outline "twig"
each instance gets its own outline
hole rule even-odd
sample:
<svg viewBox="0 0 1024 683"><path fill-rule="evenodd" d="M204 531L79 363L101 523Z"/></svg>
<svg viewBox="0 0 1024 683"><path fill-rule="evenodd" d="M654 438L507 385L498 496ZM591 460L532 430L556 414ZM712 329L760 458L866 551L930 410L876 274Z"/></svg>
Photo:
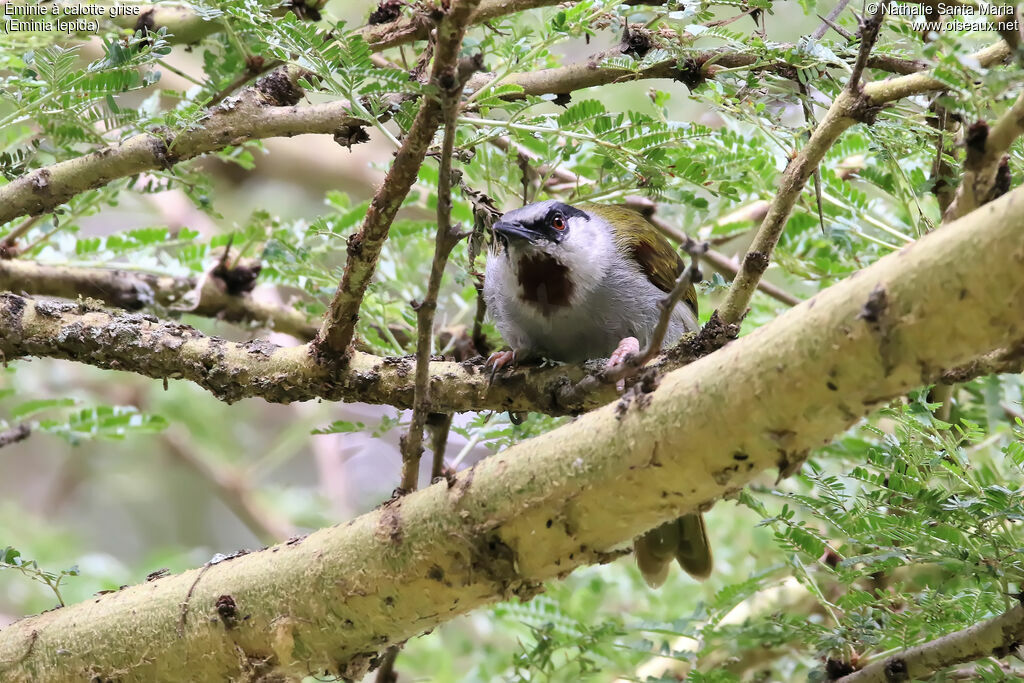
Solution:
<svg viewBox="0 0 1024 683"><path fill-rule="evenodd" d="M453 413L432 413L427 419L427 426L431 431L432 466L431 473L431 482L445 475L445 463L444 459L453 418Z"/></svg>
<svg viewBox="0 0 1024 683"><path fill-rule="evenodd" d="M2 448L26 439L31 435L31 427L26 423L22 423L14 427L0 432L0 448Z"/></svg>
<svg viewBox="0 0 1024 683"><path fill-rule="evenodd" d="M862 91L861 78L868 63L871 51L874 47L885 15L888 10L889 0L883 0L877 4L874 15L862 24L859 31L861 43L857 58L852 69L846 88L855 95Z"/></svg>
<svg viewBox="0 0 1024 683"><path fill-rule="evenodd" d="M348 239L348 259L339 288L329 307L326 318L314 343L314 351L320 359L345 357L349 352L362 299L374 273L377 260L394 218L415 181L429 145L442 119L441 102L432 96L423 99L418 112L381 186L372 199L365 218L358 232ZM446 14L438 31L436 53L429 82L444 94L459 82L457 71L458 55L469 19L480 0L455 0Z"/></svg>
<svg viewBox="0 0 1024 683"><path fill-rule="evenodd" d="M672 289L659 303L660 317L647 346L634 360L628 360L621 366L635 365L637 369L652 360L661 351L671 318L676 306L687 291L698 283L701 279L699 264L699 259L708 249L708 245L704 243L698 243L687 250L691 257L691 262L678 277Z"/></svg>
<svg viewBox="0 0 1024 683"><path fill-rule="evenodd" d="M815 40L822 40L829 27L833 28L842 34L839 28L833 23L843 11L851 0L840 0L827 17L821 17L823 23L813 32L812 37Z"/></svg>
<svg viewBox="0 0 1024 683"><path fill-rule="evenodd" d="M374 51L378 51L427 38L435 22L427 15L426 11L418 11L410 18L400 18L385 24L365 26L358 31ZM468 24L476 25L485 23L506 15L532 9L559 4L560 0L482 0L468 19ZM643 4L658 5L663 4L663 0L647 0Z"/></svg>
<svg viewBox="0 0 1024 683"><path fill-rule="evenodd" d="M28 173L0 188L0 225L26 214L37 215L49 211L81 192L107 184L114 180L146 171L170 168L180 162L250 140L311 133L336 134L341 130L354 131L371 124L351 115L349 104L342 100L299 108L291 106L298 102L304 92L295 85L297 70L281 69L267 76L253 86L242 91L232 107L213 109L201 127L185 129L175 134L159 129L133 136L121 142L79 157L55 163Z"/></svg>
<svg viewBox="0 0 1024 683"><path fill-rule="evenodd" d="M285 64L279 60L264 60L257 66L251 62L247 62L247 67L245 71L229 84L216 93L206 105L209 109L217 106L225 99L238 89L248 84L251 80L271 71Z"/></svg>
<svg viewBox="0 0 1024 683"><path fill-rule="evenodd" d="M80 297L90 297L130 311L159 308L232 322L256 323L307 341L314 337L317 328L299 309L258 301L248 293L232 294L208 279L197 293L198 279L189 277L172 277L143 272L114 269L48 265L18 260L0 260L0 289L35 295L58 297L74 300ZM190 293L195 293L197 300L186 303Z"/></svg>
<svg viewBox="0 0 1024 683"><path fill-rule="evenodd" d="M14 250L18 239L29 231L42 217L42 215L38 215L29 217L7 234L0 243L0 260L8 258L16 253Z"/></svg>
<svg viewBox="0 0 1024 683"><path fill-rule="evenodd" d="M541 163L539 157L531 151L513 142L507 136L499 136L488 141L494 146L507 153L514 154L519 158L524 158L530 162L529 166L533 179L538 181L547 178L545 183L553 192L559 183L568 184L574 187L578 186L581 180L575 173L564 168Z"/></svg>
<svg viewBox="0 0 1024 683"><path fill-rule="evenodd" d="M457 243L467 235L451 224L452 157L457 129L457 118L461 92L473 69L480 67L482 60L465 60L466 66L452 71L453 78L442 95L442 108L444 120L444 135L440 155L437 203L437 227L433 259L425 297L417 306L417 332L416 375L413 410L408 433L401 438L402 466L401 489L407 492L416 490L424 429L430 408L429 366L433 336L433 327L438 295L449 255Z"/></svg>
<svg viewBox="0 0 1024 683"><path fill-rule="evenodd" d="M603 385L614 385L627 378L632 376L660 353L671 318L676 306L686 291L700 279L699 256L707 250L706 243L698 243L689 247L688 252L691 257L691 262L677 278L673 287L659 303L660 315L647 346L638 353L627 358L621 363L612 367L606 367L599 371L586 376L574 385L562 388L559 395L563 400L574 401Z"/></svg>
<svg viewBox="0 0 1024 683"><path fill-rule="evenodd" d="M823 26L831 28L844 38L848 40L852 40L856 37L851 33L827 17L823 17L819 13L818 17L823 20ZM818 36L819 39L824 36L824 32L822 32L821 36ZM818 35L816 30L814 35Z"/></svg>
<svg viewBox="0 0 1024 683"><path fill-rule="evenodd" d="M486 301L483 295L483 280L482 275L478 275L474 280L474 286L476 294L476 306L471 334L471 339L474 346L481 355L488 355L489 350L486 338L483 329L483 325L486 314Z"/></svg>
<svg viewBox="0 0 1024 683"><path fill-rule="evenodd" d="M754 289L769 264L772 253L795 203L814 169L845 130L857 122L872 123L882 105L898 98L944 88L940 81L927 74L913 74L861 86L852 76L847 87L839 94L803 149L791 160L779 182L778 191L742 262L740 270L718 312L718 318L727 325L737 325L742 321ZM988 66L1006 58L1010 51L1003 40L972 55L983 66ZM858 63L867 63L871 45L866 39L878 36L873 20L866 23Z"/></svg>
<svg viewBox="0 0 1024 683"><path fill-rule="evenodd" d="M932 190L938 204L941 214L945 214L956 195L956 190L952 188L949 181L954 175L955 171L947 159L947 152L945 144L946 133L951 129L950 117L947 109L934 101L931 108L935 115L927 117L929 124L937 131L935 157L931 168ZM950 150L949 154L955 154L955 150ZM956 123L951 125L955 129Z"/></svg>
<svg viewBox="0 0 1024 683"><path fill-rule="evenodd" d="M381 660L381 663L375 675L375 683L397 683L398 679L397 673L394 670L395 663L401 648L398 644L387 648Z"/></svg>
<svg viewBox="0 0 1024 683"><path fill-rule="evenodd" d="M663 235L687 248L696 244L696 240L675 228L654 214L657 206L648 199L640 197L628 197L625 204L642 212L645 216ZM703 255L704 260L716 271L733 279L738 274L740 267L733 258L710 248ZM757 201L740 208L719 220L719 223L737 222L743 220L758 221L763 219L768 207L768 202ZM799 299L769 282L759 280L756 287L767 295L790 306L800 303Z"/></svg>
<svg viewBox="0 0 1024 683"><path fill-rule="evenodd" d="M872 663L860 670L839 679L837 683L884 683L895 680L922 680L947 667L992 656L1000 658L1019 653L1021 639L1024 638L1024 606L1018 605L999 616L944 636L930 642L907 649L900 653Z"/></svg>
<svg viewBox="0 0 1024 683"><path fill-rule="evenodd" d="M954 175L954 169L947 159L945 144L945 138L950 119L948 110L934 101L930 108L934 115L927 117L929 124L937 131L935 157L931 168L932 192L936 199L941 214L945 214L956 195L956 190L952 188L949 181ZM945 422L949 422L952 410L954 389L956 385L939 382L933 386L928 395L928 402L939 404L933 414L937 418Z"/></svg>
<svg viewBox="0 0 1024 683"><path fill-rule="evenodd" d="M949 222L957 219L990 201L1008 190L1009 169L1001 170L1005 163L1004 158L1013 142L1024 133L1024 93L1022 93L1011 107L990 127L984 121L978 121L965 132L965 145L966 149L963 178L953 200L944 213L943 222Z"/></svg>
<svg viewBox="0 0 1024 683"><path fill-rule="evenodd" d="M225 504L261 542L269 544L283 541L295 535L297 530L289 523L273 514L257 501L249 484L241 471L233 471L225 466L217 466L195 453L195 445L186 441L181 435L172 432L165 435L164 443L169 453L176 459L212 485L218 496Z"/></svg>

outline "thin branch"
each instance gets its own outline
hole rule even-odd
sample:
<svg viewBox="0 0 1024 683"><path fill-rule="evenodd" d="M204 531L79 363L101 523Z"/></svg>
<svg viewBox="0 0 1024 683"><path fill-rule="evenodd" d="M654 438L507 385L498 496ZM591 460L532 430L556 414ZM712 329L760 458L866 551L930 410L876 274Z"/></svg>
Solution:
<svg viewBox="0 0 1024 683"><path fill-rule="evenodd" d="M0 358L10 361L20 357L46 357L68 359L98 367L132 372L157 379L185 379L193 382L229 404L247 397L260 397L271 402L286 403L318 399L385 404L401 409L413 408L415 365L407 358L386 358L355 351L344 368L328 367L316 361L309 345L283 348L265 340L238 343L204 334L184 324L162 321L148 314L131 313L115 314L96 307L88 300L76 302L40 301L0 292ZM557 400L557 387L579 380L587 373L583 366L521 368L490 383L481 357L467 362L430 361L431 406L434 411L499 410L537 411L558 415L581 413L615 398L614 391L597 392L574 404Z"/></svg>
<svg viewBox="0 0 1024 683"><path fill-rule="evenodd" d="M26 423L22 423L16 426L0 432L0 449L26 439L31 435L31 426Z"/></svg>
<svg viewBox="0 0 1024 683"><path fill-rule="evenodd" d="M1024 188L1019 188L980 211L926 236L899 254L886 257L817 295L813 306L806 302L706 359L662 376L658 387L635 393L477 464L474 468L392 502L357 519L263 551L246 553L16 622L0 630L0 674L6 680L64 680L84 671L95 676L168 682L245 677L257 666L261 676L303 677L311 671L359 679L382 650L480 606L517 597L529 600L549 580L582 566L610 560L636 534L738 490L770 468L792 471L814 450L882 404L931 379L924 376L994 349L1024 342L1020 325L1024 278L1019 259L1024 218ZM785 388L779 384L778 351L786 348ZM0 321L12 315L5 297L0 297ZM958 320L962 333L947 335L949 319ZM186 595L189 619L181 618Z"/></svg>
<svg viewBox="0 0 1024 683"><path fill-rule="evenodd" d="M861 77L868 64L869 58L877 40L880 29L889 5L889 0L883 0L877 4L876 9L872 17L863 22L859 32L861 44L847 84L847 90L856 95L862 91Z"/></svg>
<svg viewBox="0 0 1024 683"><path fill-rule="evenodd" d="M811 174L844 131L858 122L872 123L882 105L897 99L949 87L928 74L912 74L862 86L852 77L847 87L839 94L803 149L791 160L779 182L778 191L742 262L740 270L718 312L719 320L728 325L738 325L744 317L753 292L762 275L769 265L771 256L795 203ZM1001 41L970 56L985 68L1006 58L1009 53L1005 41ZM871 45L864 42L857 62L866 64Z"/></svg>
<svg viewBox="0 0 1024 683"><path fill-rule="evenodd" d="M229 108L213 108L202 126L170 136L163 129L141 134L89 154L35 170L0 188L0 225L24 214L40 214L57 206L79 193L140 172L167 168L186 160L250 140L305 134L329 134L349 144L365 141L364 127L377 124L352 116L349 103L338 101L299 108L282 106L296 103L303 93L295 84L300 70L287 66L240 93L240 101ZM675 60L668 60L638 72L611 67L596 68L584 63L510 76L507 82L521 85L528 94L565 94L581 88L640 78L669 78L697 84L701 79L713 78L720 69L750 66L760 71L774 70L793 78L793 68L784 62L761 64L757 54L718 50L700 53L682 70ZM926 67L921 62L890 57L872 57L868 65L899 73L913 73ZM373 251L379 228L366 233L370 240L369 251ZM357 241L350 246L359 253L363 245ZM487 81L478 81L469 88L480 87ZM356 275L353 283L357 285L363 275ZM417 140L425 131L417 129Z"/></svg>
<svg viewBox="0 0 1024 683"><path fill-rule="evenodd" d="M509 154L515 154L518 159L525 159L533 180L538 181L546 177L546 184L555 192L554 186L559 183L568 184L574 187L580 183L581 178L571 171L559 166L554 166L541 162L539 156L505 136L493 137L489 142L498 149Z"/></svg>
<svg viewBox="0 0 1024 683"><path fill-rule="evenodd" d="M969 127L965 134L966 151L963 178L954 198L942 216L944 222L955 220L974 210L1009 189L1009 168L1004 158L1013 142L1024 134L1024 93L1022 93L1011 107L990 127L982 120Z"/></svg>
<svg viewBox="0 0 1024 683"><path fill-rule="evenodd" d="M365 26L358 31L373 50L382 50L428 38L431 29L436 25L436 20L429 15L427 10L416 10L411 18L400 17L389 23ZM503 16L532 9L559 4L563 0L482 0L472 13L468 21L468 25L477 25L492 21ZM642 2L631 1L625 4L638 4L659 5L664 4L664 0L646 0Z"/></svg>
<svg viewBox="0 0 1024 683"><path fill-rule="evenodd" d="M177 163L250 140L315 133L326 134L350 133L369 125L365 120L351 116L348 102L339 101L302 107L294 107L304 94L285 68L270 74L242 92L232 106L212 110L201 126L172 133L162 130L140 134L86 155L37 169L0 187L0 225L25 214L36 215L50 211L77 194L106 184L114 180L146 171L171 168Z"/></svg>
<svg viewBox="0 0 1024 683"><path fill-rule="evenodd" d="M26 219L7 234L0 243L0 260L11 258L17 254L17 240L28 232L42 217L40 214Z"/></svg>
<svg viewBox="0 0 1024 683"><path fill-rule="evenodd" d="M946 133L956 130L958 124L953 121L947 108L934 101L930 109L934 113L927 116L927 121L936 131L936 150L931 170L932 192L936 199L941 215L945 213L956 196L956 189L951 186L950 181L954 176L955 172L947 157L956 154L956 150L946 150Z"/></svg>
<svg viewBox="0 0 1024 683"><path fill-rule="evenodd" d="M886 683L896 680L903 681L929 679L935 673L953 665L989 657L1003 658L1012 655L1020 655L1020 642L1024 636L1024 607L1018 605L996 617L872 663L858 671L838 679L838 683Z"/></svg>
<svg viewBox="0 0 1024 683"><path fill-rule="evenodd" d="M169 453L201 478L209 482L224 503L238 518L261 542L269 544L283 541L296 535L296 530L290 523L274 514L258 501L245 475L242 471L222 465L215 465L195 452L196 446L178 434L170 433L164 436L163 441Z"/></svg>
<svg viewBox="0 0 1024 683"><path fill-rule="evenodd" d="M840 0L827 16L822 18L823 23L813 32L812 37L815 40L822 40L829 27L836 28L834 22L850 2L850 0Z"/></svg>
<svg viewBox="0 0 1024 683"><path fill-rule="evenodd" d="M247 61L247 69L233 81L216 93L206 105L209 109L218 106L225 99L241 87L245 86L252 80L284 65L284 62L277 60L262 60L258 62Z"/></svg>
<svg viewBox="0 0 1024 683"><path fill-rule="evenodd" d="M253 323L309 341L315 336L317 328L299 309L258 301L248 293L233 294L218 284L216 278L207 277L201 281L195 278L166 276L143 272L114 269L48 265L16 260L0 261L0 290L36 295L59 297L74 300L82 296L97 299L109 305L133 311L156 308L179 313L185 313L238 323Z"/></svg>
<svg viewBox="0 0 1024 683"><path fill-rule="evenodd" d="M453 419L453 413L434 413L428 416L427 426L431 433L432 464L431 477L432 482L446 474L445 461L445 454L449 435Z"/></svg>
<svg viewBox="0 0 1024 683"><path fill-rule="evenodd" d="M628 197L626 204L639 211L665 236L687 249L692 248L697 242L687 234L675 228L655 214L658 205L644 197ZM763 219L769 206L768 202L759 200L739 208L715 222L721 224L745 221L759 221ZM710 248L701 257L716 271L727 276L731 280L736 277L740 267L732 257ZM757 284L757 289L780 302L792 306L800 303L800 299L771 283L761 280ZM704 230L699 228L698 233Z"/></svg>
<svg viewBox="0 0 1024 683"><path fill-rule="evenodd" d="M654 359L660 353L675 308L688 290L696 285L700 280L699 258L707 251L707 243L699 243L688 250L692 260L675 281L673 288L658 304L660 311L659 319L647 345L634 359L630 359L622 364L622 368L633 366L630 370L634 371ZM615 381L633 373L623 373L618 377L614 377Z"/></svg>
<svg viewBox="0 0 1024 683"><path fill-rule="evenodd" d="M397 683L398 676L394 669L395 664L397 657L401 650L401 646L395 645L389 647L384 654L380 665L375 675L375 683Z"/></svg>
<svg viewBox="0 0 1024 683"><path fill-rule="evenodd" d="M483 62L478 58L466 68L459 68L449 88L442 93L442 109L444 121L444 134L440 156L436 214L437 219L434 252L425 298L417 305L417 337L416 370L413 410L408 431L401 439L402 468L401 489L407 493L417 488L424 428L430 411L430 359L434 335L433 328L438 296L449 255L458 242L467 235L451 224L452 192L452 157L457 129L457 118L461 94L466 81L474 69Z"/></svg>
<svg viewBox="0 0 1024 683"><path fill-rule="evenodd" d="M360 229L348 240L348 258L340 285L331 303L317 339L314 343L316 354L322 359L341 359L349 353L362 300L375 271L376 263L394 218L417 177L418 171L442 118L441 103L436 97L423 98L416 116L381 186L375 194ZM441 93L447 92L458 82L457 65L459 51L469 18L480 0L454 0L440 26L430 82Z"/></svg>

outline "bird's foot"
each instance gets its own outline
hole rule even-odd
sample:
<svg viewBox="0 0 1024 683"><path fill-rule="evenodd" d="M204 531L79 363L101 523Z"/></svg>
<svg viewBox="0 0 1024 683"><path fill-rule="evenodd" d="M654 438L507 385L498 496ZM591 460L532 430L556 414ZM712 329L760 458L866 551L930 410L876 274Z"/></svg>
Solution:
<svg viewBox="0 0 1024 683"><path fill-rule="evenodd" d="M615 350L609 358L606 367L609 369L615 368L625 362L629 357L640 353L640 348L638 339L634 337L626 337L621 340ZM621 379L616 382L616 387L617 391L622 392L625 387L625 380Z"/></svg>
<svg viewBox="0 0 1024 683"><path fill-rule="evenodd" d="M490 367L491 371L488 381L488 386L492 383L495 375L498 371L508 365L514 364L516 359L516 352L513 350L509 351L499 351L490 355L485 363L485 367Z"/></svg>

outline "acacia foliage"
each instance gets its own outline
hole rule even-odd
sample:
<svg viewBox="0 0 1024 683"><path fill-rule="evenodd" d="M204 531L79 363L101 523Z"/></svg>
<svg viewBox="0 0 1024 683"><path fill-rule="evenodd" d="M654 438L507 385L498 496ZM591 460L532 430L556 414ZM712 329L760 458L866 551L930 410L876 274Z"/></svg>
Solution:
<svg viewBox="0 0 1024 683"><path fill-rule="evenodd" d="M812 457L801 475L781 485L752 487L710 514L719 567L714 579L699 588L676 575L661 595L646 594L628 562L580 573L529 604L510 603L409 644L399 666L431 676L560 680L635 673L654 652L670 656L695 680L730 680L761 671L771 680L817 677L972 624L1006 609L1021 590L1020 533L1024 453L1018 375L979 379L956 389L950 420L938 420L923 391L876 414ZM658 202L661 217L730 251L751 224L714 222L740 205L773 196L778 175L845 82L859 45L831 31L819 41L791 32L786 23L813 30L824 7L752 1L637 7L606 0L583 1L499 18L470 32L464 52L481 54L492 79L471 93L458 123L455 163L466 188L485 193L503 208L555 195L568 201L616 201L638 193ZM167 88L171 60L182 53L171 32L130 33L108 26L98 46L52 34L0 33L0 184L148 130L168 136L202 126L210 102L231 107L232 85L259 61L281 60L309 71L302 82L311 100L347 99L378 141L402 137L428 89L409 76L424 43L383 52L395 66L374 65L371 46L327 5L319 21L255 0L225 0L188 6L207 20L223 25L192 48L190 79ZM1020 71L1015 65L984 69L966 55L995 39L986 31L922 36L907 17L888 17L873 55L928 61L947 91L893 103L870 125L856 125L832 148L787 224L769 277L804 298L941 226L938 188L958 183L960 124L997 118L1016 94ZM346 241L366 212L365 188L328 190L301 213L255 198L239 214L199 160L119 180L77 195L18 236L18 258L199 276L228 243L262 262L261 282L280 286L313 321L323 312L339 281ZM210 400L180 386L142 413L95 390L73 402L40 388L34 368L15 363L5 370L0 396L1 427L24 423L72 442L107 437L141 442L170 423L209 428L214 418L181 405ZM392 232L361 311L359 338L381 356L413 352L416 315L407 302L423 298L433 240L438 165L428 158ZM36 556L56 567L72 566L90 543L41 520L50 533L12 534L1 567L9 611L27 612L50 606L54 597L25 588L31 578L80 599L98 587L112 588L151 569L141 556L89 571L40 569ZM96 218L166 190L180 190L217 228L215 234L165 226L160 218L109 234L96 234ZM616 84L564 94L525 94L516 77L561 65L567 44L601 69L620 69ZM440 324L472 324L481 259L467 240L457 247L447 272ZM453 431L497 450L561 422L535 414L520 426L499 415L471 415ZM266 487L270 506L301 527L327 523L326 503L295 504L305 489ZM737 607L774 594L788 576L800 583L806 597L736 619ZM371 426L347 419L320 426L318 433L363 431L383 438L405 421L392 413ZM264 153L263 142L246 142L217 152L218 159L250 172ZM666 61L689 74L696 58L705 59L705 78L629 80ZM491 141L504 137L548 164L536 179ZM187 545L158 541L147 550L179 568L196 562ZM627 55L617 48L626 21L647 27L650 44ZM757 297L743 329L747 332L778 314L779 304ZM700 291L705 320L726 282L714 275ZM990 681L1016 675L994 660L984 660L971 673ZM473 194L454 196L453 219L473 225ZM746 66L713 69L715 52L754 56ZM211 436L209 457L237 464L228 443ZM1021 147L1015 143L1009 154L1011 178L1021 177ZM557 170L572 172L579 182L547 183ZM842 178L844 163L860 167L853 181ZM837 20L850 32L857 29L848 11ZM23 224L0 225L0 241ZM752 32L754 9L765 33Z"/></svg>

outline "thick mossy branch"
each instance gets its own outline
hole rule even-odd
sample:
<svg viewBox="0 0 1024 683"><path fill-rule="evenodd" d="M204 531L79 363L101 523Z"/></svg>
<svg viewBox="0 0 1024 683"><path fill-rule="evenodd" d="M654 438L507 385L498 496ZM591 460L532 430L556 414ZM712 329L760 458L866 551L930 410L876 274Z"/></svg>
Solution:
<svg viewBox="0 0 1024 683"><path fill-rule="evenodd" d="M313 672L358 677L382 650L476 607L513 596L530 597L549 579L565 575L578 566L605 561L638 533L737 490L767 468L792 473L808 454L879 405L937 377L942 371L987 353L1024 342L1024 189L1019 189L852 276L715 353L663 377L654 391L635 390L616 402L477 464L448 482L443 480L344 525L321 530L306 538L118 591L14 623L0 632L0 664L5 682L117 678L121 681L225 680L253 674L303 676ZM0 320L20 315L11 308L25 301L7 294L0 302ZM948 334L950 319L958 320L957 335ZM192 355L186 340L175 353Z"/></svg>
<svg viewBox="0 0 1024 683"><path fill-rule="evenodd" d="M175 133L163 129L137 135L84 156L56 163L33 171L0 188L0 225L23 215L36 215L50 211L79 193L142 172L169 168L180 162L250 140L306 134L330 134L362 128L370 123L350 115L349 104L343 101L300 107L296 105L304 93L295 83L294 74L283 68L268 75L233 99L212 110L199 126Z"/></svg>
<svg viewBox="0 0 1024 683"><path fill-rule="evenodd" d="M73 300L83 297L97 299L108 305L135 311L155 308L213 318L235 323L253 324L295 336L304 341L310 341L318 330L300 310L256 300L247 293L231 294L213 278L207 278L197 292L200 281L195 278L165 276L142 272L113 269L50 265L18 260L0 260L0 289L21 294L60 297Z"/></svg>
<svg viewBox="0 0 1024 683"><path fill-rule="evenodd" d="M848 128L859 122L872 123L881 106L901 98L947 88L945 84L925 72L862 85L856 82L855 87L847 87L838 95L804 147L790 162L779 181L778 191L743 260L740 269L719 311L722 321L728 324L737 324L742 321L754 291L770 261L772 254L795 204L806 183L828 151ZM971 55L985 68L1007 59L1010 50L1003 40L999 43Z"/></svg>
<svg viewBox="0 0 1024 683"><path fill-rule="evenodd" d="M103 368L127 371L158 379L186 379L194 382L221 400L232 402L253 396L280 403L320 399L386 404L405 409L413 406L415 364L412 357L387 358L354 351L345 369L323 367L314 360L309 345L285 348L263 340L239 343L205 335L190 326L161 320L146 314L118 314L96 308L88 303L63 303L35 300L12 294L0 294L0 358L45 357L68 359ZM476 362L431 361L429 368L432 409L439 411L497 410L536 411L559 415L579 413L612 400L616 395L610 390L593 393L574 405L558 401L559 390L585 376L584 367L522 368L489 381L480 357Z"/></svg>
<svg viewBox="0 0 1024 683"><path fill-rule="evenodd" d="M921 645L913 647L871 664L856 672L840 678L837 683L885 683L927 679L937 672L954 665L990 657L1000 659L1013 655L1019 656L1021 644L1024 639L1024 607L1017 605L1001 615Z"/></svg>

